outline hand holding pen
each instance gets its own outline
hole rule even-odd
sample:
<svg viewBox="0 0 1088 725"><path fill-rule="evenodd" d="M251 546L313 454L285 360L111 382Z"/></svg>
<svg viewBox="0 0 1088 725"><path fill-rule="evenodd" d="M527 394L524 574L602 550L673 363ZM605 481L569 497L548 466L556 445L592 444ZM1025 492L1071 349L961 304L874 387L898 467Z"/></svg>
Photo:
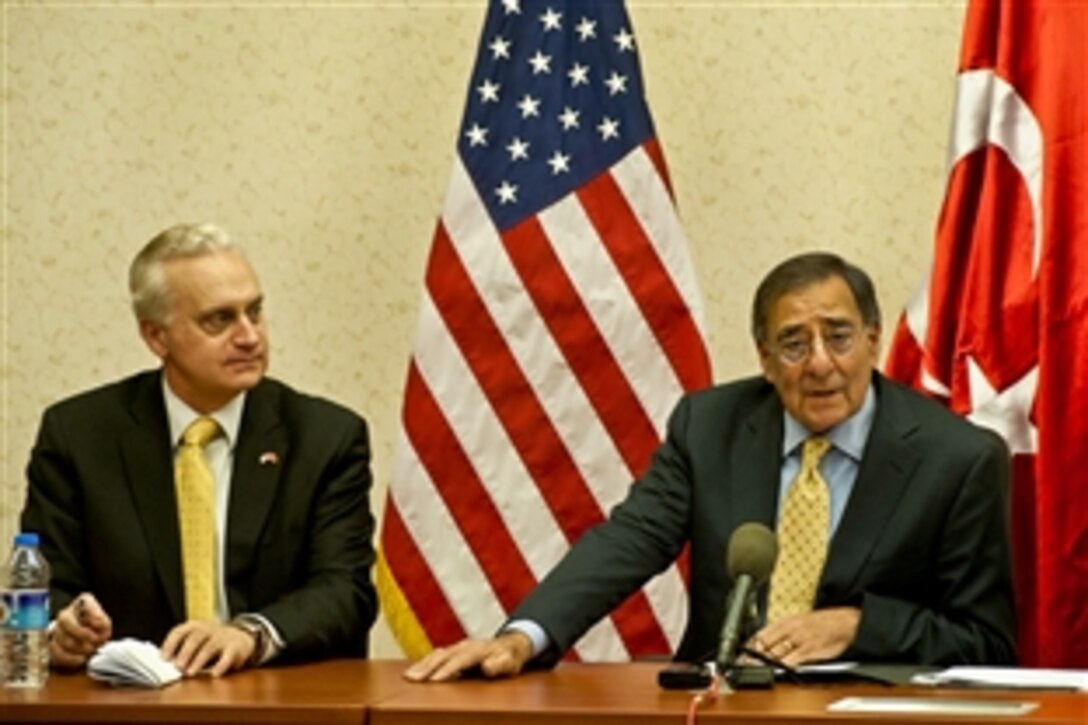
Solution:
<svg viewBox="0 0 1088 725"><path fill-rule="evenodd" d="M75 668L83 666L92 654L112 637L112 621L100 604L92 594L85 592L78 596L58 614L51 629L50 644L51 659L54 665L61 668Z"/></svg>

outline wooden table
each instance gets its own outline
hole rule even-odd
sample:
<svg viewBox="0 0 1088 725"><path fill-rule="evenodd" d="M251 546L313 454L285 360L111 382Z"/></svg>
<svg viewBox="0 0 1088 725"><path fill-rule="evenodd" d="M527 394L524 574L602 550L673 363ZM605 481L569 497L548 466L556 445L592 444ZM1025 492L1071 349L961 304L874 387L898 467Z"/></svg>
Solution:
<svg viewBox="0 0 1088 725"><path fill-rule="evenodd" d="M195 678L160 689L115 688L92 680L84 674L52 674L43 690L0 690L0 722L111 723L324 723L364 725L368 706L408 686L400 676L406 663L357 660L340 660L299 666L263 668L235 673L223 679Z"/></svg>
<svg viewBox="0 0 1088 725"><path fill-rule="evenodd" d="M348 723L378 725L465 725L507 723L534 725L564 721L605 725L624 723L682 725L690 700L689 693L660 691L655 682L660 664L594 665L563 664L554 672L533 673L509 680L419 685L402 680L403 661L342 660L301 666L268 668L238 673L221 680L194 679L159 690L115 689L90 680L84 674L53 675L45 688L37 691L0 690L0 722L119 723ZM995 699L1038 702L1040 707L1026 716L1000 719L1006 723L1080 725L1088 724L1088 693L940 690L839 684L798 686L778 685L772 690L736 692L699 709L697 722L760 725L847 723L974 725L995 719L960 716L876 715L828 713L827 705L846 696L902 696Z"/></svg>
<svg viewBox="0 0 1088 725"><path fill-rule="evenodd" d="M658 689L655 679L661 663L636 663L621 665L562 665L553 672L530 673L508 681L474 681L426 685L425 697L415 688L403 690L376 704L370 712L370 725L492 725L512 723L519 725L541 725L563 721L596 725L683 725L692 694ZM996 719L950 715L837 714L828 712L827 705L848 696L894 697L911 696L1040 702L1036 711L1021 717L1000 717L999 721L1009 723L1060 723L1068 725L1088 725L1088 694L1055 692L1021 692L889 687L874 684L776 685L773 689L736 691L698 709L697 722L737 725L812 725L816 723L907 723L931 725L959 725L991 723Z"/></svg>

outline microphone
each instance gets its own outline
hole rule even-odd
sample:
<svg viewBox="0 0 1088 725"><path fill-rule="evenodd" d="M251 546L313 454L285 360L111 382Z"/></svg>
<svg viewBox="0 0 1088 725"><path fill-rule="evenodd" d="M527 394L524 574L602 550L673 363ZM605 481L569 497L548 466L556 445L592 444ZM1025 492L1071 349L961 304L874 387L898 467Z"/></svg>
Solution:
<svg viewBox="0 0 1088 725"><path fill-rule="evenodd" d="M722 628L717 663L720 672L725 672L735 660L741 634L750 610L750 602L753 592L768 580L774 567L778 551L776 536L766 525L749 521L736 528L730 537L726 558L727 571L734 582L732 590L726 601L726 614Z"/></svg>

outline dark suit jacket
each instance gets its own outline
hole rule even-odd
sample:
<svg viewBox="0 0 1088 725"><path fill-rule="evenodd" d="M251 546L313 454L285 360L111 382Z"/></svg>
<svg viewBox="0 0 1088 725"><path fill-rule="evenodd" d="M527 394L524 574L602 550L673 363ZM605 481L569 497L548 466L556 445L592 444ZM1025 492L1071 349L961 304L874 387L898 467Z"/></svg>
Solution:
<svg viewBox="0 0 1088 725"><path fill-rule="evenodd" d="M877 374L874 378L877 407L872 429L844 515L832 539L815 606L821 608L842 605L860 607L862 614L857 637L842 659L934 664L1014 662L1015 625L1008 532L1009 453L1000 437L964 421L936 403ZM539 622L556 646L542 658L549 665L591 626L646 580L669 565L690 540L692 560L688 622L676 659L701 662L716 653L730 582L725 571L725 548L734 528L747 521L761 522L773 529L777 512L784 410L772 385L754 378L685 396L671 416L666 437L648 471L605 523L587 533L511 617Z"/></svg>
<svg viewBox="0 0 1088 725"><path fill-rule="evenodd" d="M275 625L285 641L284 657L316 657L334 654L364 654L378 605L370 577L374 523L369 507L369 445L365 421L343 407L301 393L268 378L248 392L235 449L225 549L226 586L230 613L259 612ZM46 410L28 468L28 495L21 528L41 533L42 549L52 567L52 609L56 613L82 591L92 591L112 617L115 637L132 636L160 643L171 627L185 620L177 514L173 481L173 456L159 371L141 374L58 403ZM277 463L260 462L266 451L278 455Z"/></svg>

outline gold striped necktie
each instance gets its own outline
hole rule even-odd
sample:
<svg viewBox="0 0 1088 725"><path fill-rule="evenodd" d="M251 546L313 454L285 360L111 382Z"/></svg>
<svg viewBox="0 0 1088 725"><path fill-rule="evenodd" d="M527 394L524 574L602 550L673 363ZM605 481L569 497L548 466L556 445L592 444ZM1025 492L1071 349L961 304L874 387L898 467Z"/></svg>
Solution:
<svg viewBox="0 0 1088 725"><path fill-rule="evenodd" d="M188 619L211 621L216 620L215 593L216 532L215 527L215 483L204 449L205 445L220 434L220 428L214 420L208 417L199 417L185 430L175 464L175 488L180 532L186 611Z"/></svg>
<svg viewBox="0 0 1088 725"><path fill-rule="evenodd" d="M779 557L771 581L768 621L773 621L784 616L806 612L812 609L818 584L826 559L829 535L830 499L827 483L819 472L819 463L830 447L830 441L820 438L810 438L804 442L801 468L788 492L780 513L778 528Z"/></svg>

